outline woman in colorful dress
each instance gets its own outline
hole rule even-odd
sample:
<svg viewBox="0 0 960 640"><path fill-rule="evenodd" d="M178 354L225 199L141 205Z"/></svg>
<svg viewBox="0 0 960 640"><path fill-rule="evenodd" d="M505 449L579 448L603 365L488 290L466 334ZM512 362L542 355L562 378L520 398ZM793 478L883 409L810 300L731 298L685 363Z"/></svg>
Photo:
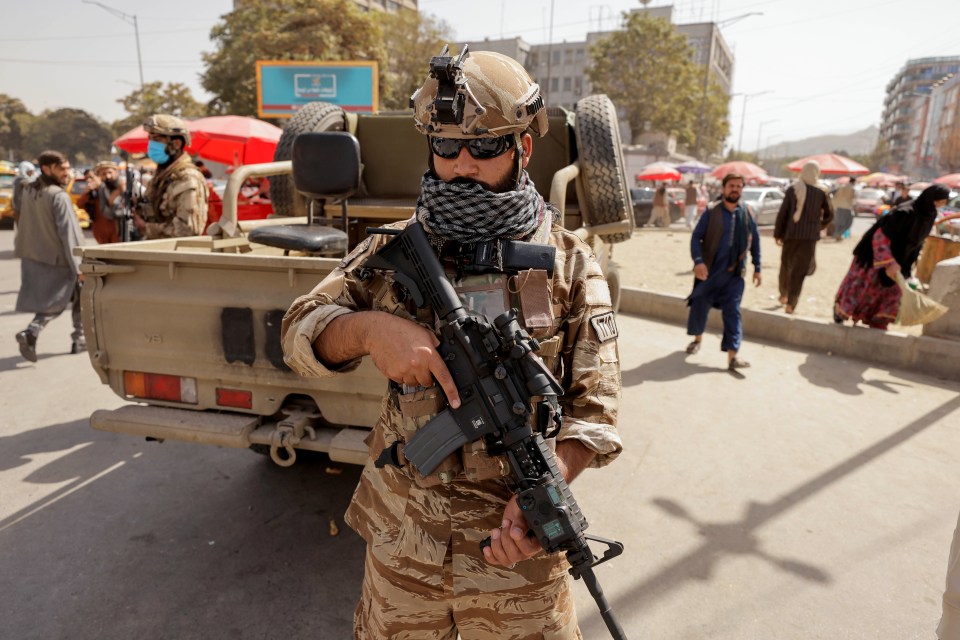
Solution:
<svg viewBox="0 0 960 640"><path fill-rule="evenodd" d="M862 238L853 251L853 261L836 295L833 320L838 323L851 319L873 328L886 330L888 325L897 319L902 291L895 280L898 270L908 279L924 242L932 228L939 208L945 205L949 195L949 189L942 185L932 185L923 191L916 199L899 205L875 223Z"/></svg>

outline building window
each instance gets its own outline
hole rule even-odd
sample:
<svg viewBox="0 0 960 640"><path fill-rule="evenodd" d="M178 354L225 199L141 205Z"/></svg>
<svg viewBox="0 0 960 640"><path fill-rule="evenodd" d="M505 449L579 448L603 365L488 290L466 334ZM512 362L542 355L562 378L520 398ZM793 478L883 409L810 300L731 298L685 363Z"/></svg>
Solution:
<svg viewBox="0 0 960 640"><path fill-rule="evenodd" d="M564 64L569 65L573 63L573 53L574 53L572 49L566 49L564 52Z"/></svg>
<svg viewBox="0 0 960 640"><path fill-rule="evenodd" d="M559 91L559 78L553 77L550 84L550 92L554 94Z"/></svg>
<svg viewBox="0 0 960 640"><path fill-rule="evenodd" d="M560 60L561 52L559 49L552 51L552 64L556 65L560 65Z"/></svg>
<svg viewBox="0 0 960 640"><path fill-rule="evenodd" d="M572 90L572 78L570 77L564 77L563 80L563 91L568 92Z"/></svg>
<svg viewBox="0 0 960 640"><path fill-rule="evenodd" d="M577 76L574 81L574 91L575 95L581 95L583 90L583 79L581 76Z"/></svg>
<svg viewBox="0 0 960 640"><path fill-rule="evenodd" d="M577 48L575 56L577 61L583 61L585 57L585 50L582 48Z"/></svg>

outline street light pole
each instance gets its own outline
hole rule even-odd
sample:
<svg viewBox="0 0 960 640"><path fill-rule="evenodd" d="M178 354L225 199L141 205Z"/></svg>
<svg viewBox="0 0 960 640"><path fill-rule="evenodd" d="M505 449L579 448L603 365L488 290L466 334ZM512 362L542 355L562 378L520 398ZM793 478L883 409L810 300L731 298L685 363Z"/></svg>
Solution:
<svg viewBox="0 0 960 640"><path fill-rule="evenodd" d="M777 119L770 120L761 122L758 128L757 144L757 148L758 160L761 149L761 142L762 138L761 136L763 128L766 124L774 123L780 121Z"/></svg>
<svg viewBox="0 0 960 640"><path fill-rule="evenodd" d="M769 91L765 91L749 94L741 94L743 97L743 101L741 117L741 123L738 140L737 150L742 151L743 132L745 124L745 116L747 101L749 98L771 93L773 92L768 90Z"/></svg>
<svg viewBox="0 0 960 640"><path fill-rule="evenodd" d="M705 125L705 114L709 84L710 72L713 58L714 42L715 37L714 29L718 30L723 27L753 15L763 15L763 12L749 12L720 22L714 23L710 31L706 60L704 66L703 90L702 94L699 121L696 140L696 154L702 160L704 160L702 147Z"/></svg>
<svg viewBox="0 0 960 640"><path fill-rule="evenodd" d="M98 6L124 21L133 25L135 32L135 38L136 42L141 93L145 91L144 77L143 72L138 25L137 16L120 11L95 0L82 0L83 3L90 4Z"/></svg>

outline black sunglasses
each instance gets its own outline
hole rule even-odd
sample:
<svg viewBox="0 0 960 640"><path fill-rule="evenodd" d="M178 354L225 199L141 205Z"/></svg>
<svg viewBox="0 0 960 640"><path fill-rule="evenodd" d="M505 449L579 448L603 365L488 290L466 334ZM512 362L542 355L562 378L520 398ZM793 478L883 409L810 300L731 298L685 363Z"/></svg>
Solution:
<svg viewBox="0 0 960 640"><path fill-rule="evenodd" d="M430 135L429 140L431 151L438 156L445 159L454 159L459 155L462 148L466 146L471 156L475 159L490 159L498 156L515 146L515 139L513 135L497 137L471 138L464 139L435 137Z"/></svg>

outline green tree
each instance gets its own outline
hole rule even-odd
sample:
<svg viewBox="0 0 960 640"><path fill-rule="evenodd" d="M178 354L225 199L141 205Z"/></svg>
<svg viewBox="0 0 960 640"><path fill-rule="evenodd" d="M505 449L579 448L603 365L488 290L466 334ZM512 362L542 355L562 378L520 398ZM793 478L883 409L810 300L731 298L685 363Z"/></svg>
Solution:
<svg viewBox="0 0 960 640"><path fill-rule="evenodd" d="M447 23L428 15L423 15L415 11L402 10L395 12L381 12L377 15L386 51L390 52L386 74L389 90L380 93L381 109L404 110L409 108L409 98L419 87L426 76L429 58L438 54L444 44L450 43L452 39L451 28Z"/></svg>
<svg viewBox="0 0 960 640"><path fill-rule="evenodd" d="M113 135L108 126L87 112L79 109L64 108L44 111L33 119L25 133L25 147L31 156L35 156L44 150L50 149L62 152L76 165L87 165L98 159L110 157Z"/></svg>
<svg viewBox="0 0 960 640"><path fill-rule="evenodd" d="M730 132L729 113L729 97L714 78L710 78L709 89L707 94L706 101L703 105L704 117L703 129L700 142L702 150L707 155L721 153L724 143ZM699 128L699 106L695 108L697 119L697 125ZM697 101L703 101L702 92Z"/></svg>
<svg viewBox="0 0 960 640"><path fill-rule="evenodd" d="M148 116L159 113L169 114L184 118L191 119L206 115L206 106L195 99L189 88L181 83L171 83L153 82L145 85L143 90L137 89L117 101L122 104L129 115L113 123L113 133L118 136L141 124Z"/></svg>
<svg viewBox="0 0 960 640"><path fill-rule="evenodd" d="M217 50L203 55L207 67L201 77L204 88L215 96L210 105L211 112L256 116L257 110L256 74L255 65L257 60L324 61L359 60L379 62L381 94L389 94L389 86L385 79L386 59L380 31L373 17L362 11L351 0L272 0L268 2L241 2L210 31Z"/></svg>
<svg viewBox="0 0 960 640"><path fill-rule="evenodd" d="M24 132L23 128L32 116L20 100L4 94L0 94L0 157L7 158L11 156L15 159L20 159L24 157Z"/></svg>
<svg viewBox="0 0 960 640"><path fill-rule="evenodd" d="M624 110L632 130L636 133L652 131L674 135L679 143L689 145L695 142L702 95L702 74L692 60L692 51L685 36L681 34L665 19L652 17L642 12L625 15L625 27L590 46L590 52L593 63L587 72L595 91L607 94L619 108Z"/></svg>

